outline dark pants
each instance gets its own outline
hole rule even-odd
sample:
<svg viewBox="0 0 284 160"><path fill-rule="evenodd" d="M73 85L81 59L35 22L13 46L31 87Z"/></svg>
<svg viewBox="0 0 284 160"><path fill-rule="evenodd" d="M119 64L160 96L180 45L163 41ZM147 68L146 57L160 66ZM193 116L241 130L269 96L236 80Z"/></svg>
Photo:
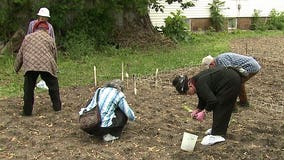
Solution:
<svg viewBox="0 0 284 160"><path fill-rule="evenodd" d="M35 71L29 71L25 73L24 88L24 100L23 113L26 115L31 115L33 110L34 98L34 90L38 76L40 75L41 77L46 83L49 89L49 94L53 105L52 106L55 111L60 111L61 109L61 102L60 98L59 89L58 79L47 72Z"/></svg>
<svg viewBox="0 0 284 160"><path fill-rule="evenodd" d="M247 104L248 102L248 101L245 88L245 82L247 81L252 77L258 73L258 72L254 73L250 73L246 78L245 76L242 80L241 88L239 96L240 103L243 104Z"/></svg>
<svg viewBox="0 0 284 160"><path fill-rule="evenodd" d="M118 108L115 111L116 118L113 118L112 121L112 125L108 127L101 127L99 126L93 129L94 130L86 131L86 132L93 135L98 136L103 136L107 134L110 134L116 137L120 137L123 129L125 125L126 124L128 119L126 115Z"/></svg>
<svg viewBox="0 0 284 160"><path fill-rule="evenodd" d="M233 107L240 91L241 83L241 78L237 72L233 70L231 70L226 73L225 77L230 79L222 88L216 95L216 96L218 100L218 104L213 110L213 118L212 131L212 135L218 135L225 136L227 131L228 126L231 116L233 109Z"/></svg>

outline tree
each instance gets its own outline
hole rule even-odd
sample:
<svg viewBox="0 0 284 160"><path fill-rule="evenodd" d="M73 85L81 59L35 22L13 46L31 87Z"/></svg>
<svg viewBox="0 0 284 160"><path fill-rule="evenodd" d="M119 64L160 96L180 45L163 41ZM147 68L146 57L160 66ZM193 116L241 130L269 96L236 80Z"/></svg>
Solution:
<svg viewBox="0 0 284 160"><path fill-rule="evenodd" d="M51 16L50 21L55 29L56 39L58 46L64 46L63 42L70 38L70 33L81 34L88 35L92 40L96 46L114 43L120 46L135 46L145 45L150 42L155 44L160 43L169 43L169 41L156 31L152 25L148 13L149 7L154 8L158 11L162 11L163 7L159 4L159 0L110 0L108 1L102 0L24 0L6 0L0 4L1 10L0 25L1 23L1 37L0 41L7 42L19 28L26 30L28 22L32 19L36 18L36 14L39 8L44 6L50 9ZM179 2L182 8L185 8L194 4L191 2L182 3L182 0L167 0L168 3ZM12 22L10 17L16 17Z"/></svg>

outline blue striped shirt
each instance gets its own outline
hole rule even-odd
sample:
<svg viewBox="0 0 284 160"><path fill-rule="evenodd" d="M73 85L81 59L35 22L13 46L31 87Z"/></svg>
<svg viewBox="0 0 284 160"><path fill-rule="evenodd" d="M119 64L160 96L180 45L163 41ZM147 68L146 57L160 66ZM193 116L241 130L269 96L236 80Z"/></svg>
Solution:
<svg viewBox="0 0 284 160"><path fill-rule="evenodd" d="M235 67L241 67L247 71L249 73L254 73L258 72L261 68L261 67L258 63L254 58L250 56L246 56L234 53L228 52L229 53L224 53L219 55L215 58L216 66L221 65L225 66L226 67L230 66Z"/></svg>
<svg viewBox="0 0 284 160"><path fill-rule="evenodd" d="M135 119L135 115L133 111L128 104L125 98L125 97L124 93L114 88L110 87L105 87L101 88L98 88L100 89L99 98L99 102L98 100L101 117L102 124L101 122L101 127L108 127L112 125L112 119L115 118L115 112L114 112L117 107L119 107L121 110L129 119L130 120L134 121ZM95 107L97 102L96 98L97 96L97 89L90 103L85 109L89 110Z"/></svg>

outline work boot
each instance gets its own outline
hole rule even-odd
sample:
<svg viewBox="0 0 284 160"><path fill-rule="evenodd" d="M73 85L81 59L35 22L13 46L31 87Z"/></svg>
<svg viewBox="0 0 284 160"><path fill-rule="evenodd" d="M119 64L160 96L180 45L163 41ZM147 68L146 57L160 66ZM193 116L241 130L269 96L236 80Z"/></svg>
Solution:
<svg viewBox="0 0 284 160"><path fill-rule="evenodd" d="M249 102L242 102L238 101L236 104L241 107L249 107L249 105L250 107Z"/></svg>
<svg viewBox="0 0 284 160"><path fill-rule="evenodd" d="M232 111L232 113L237 113L238 112L238 108L237 105L234 105Z"/></svg>

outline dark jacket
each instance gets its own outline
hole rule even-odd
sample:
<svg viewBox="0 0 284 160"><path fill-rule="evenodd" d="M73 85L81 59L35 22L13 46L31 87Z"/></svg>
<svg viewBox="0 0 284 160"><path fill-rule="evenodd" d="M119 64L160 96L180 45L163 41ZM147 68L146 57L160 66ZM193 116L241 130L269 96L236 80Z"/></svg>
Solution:
<svg viewBox="0 0 284 160"><path fill-rule="evenodd" d="M196 89L196 93L199 99L198 105L197 107L202 110L205 109L208 111L214 110L214 108L218 105L226 105L227 101L235 101L230 98L231 99L228 99L229 95L233 93L230 93L235 91L231 88L234 88L239 85L240 85L241 78L239 74L234 70L229 68L221 67L216 67L214 68L205 70L201 72L195 76L191 78L192 83L194 84Z"/></svg>

